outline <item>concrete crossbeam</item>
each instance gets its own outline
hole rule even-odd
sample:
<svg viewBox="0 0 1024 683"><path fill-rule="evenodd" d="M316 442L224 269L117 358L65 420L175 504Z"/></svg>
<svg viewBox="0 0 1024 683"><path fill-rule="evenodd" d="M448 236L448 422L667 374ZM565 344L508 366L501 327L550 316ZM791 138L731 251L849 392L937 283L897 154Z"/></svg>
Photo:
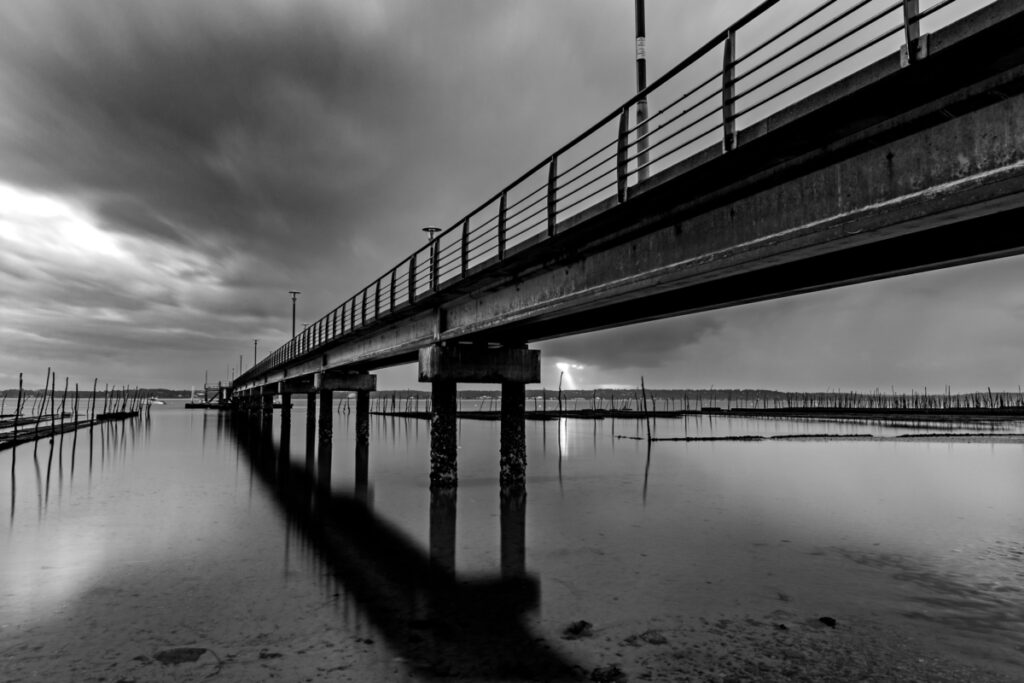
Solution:
<svg viewBox="0 0 1024 683"><path fill-rule="evenodd" d="M296 378L284 380L277 383L277 393L284 394L291 394L308 393L315 390L314 383L310 376L305 378Z"/></svg>
<svg viewBox="0 0 1024 683"><path fill-rule="evenodd" d="M322 372L314 374L314 387L320 391L372 391L376 389L376 375L361 373L339 372Z"/></svg>
<svg viewBox="0 0 1024 683"><path fill-rule="evenodd" d="M480 345L451 344L447 345L435 345L419 350L419 381L443 380L466 383L535 383L540 381L540 351L511 347L490 348Z"/></svg>

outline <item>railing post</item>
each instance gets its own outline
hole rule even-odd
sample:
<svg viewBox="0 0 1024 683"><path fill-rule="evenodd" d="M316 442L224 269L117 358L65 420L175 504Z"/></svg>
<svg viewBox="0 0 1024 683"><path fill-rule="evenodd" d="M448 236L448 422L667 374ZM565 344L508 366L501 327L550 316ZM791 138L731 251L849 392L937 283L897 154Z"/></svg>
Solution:
<svg viewBox="0 0 1024 683"><path fill-rule="evenodd" d="M396 279L397 267L390 272L390 291L389 293L390 309L393 312L396 306Z"/></svg>
<svg viewBox="0 0 1024 683"><path fill-rule="evenodd" d="M461 274L463 278L467 275L469 267L469 247L470 225L470 219L468 217L464 219L462 227L461 246Z"/></svg>
<svg viewBox="0 0 1024 683"><path fill-rule="evenodd" d="M903 0L903 19L905 42L900 51L901 67L906 67L927 56L927 35L922 36L920 32L920 23L918 18L919 10L919 0Z"/></svg>
<svg viewBox="0 0 1024 683"><path fill-rule="evenodd" d="M549 237L554 236L557 217L557 181L558 177L557 166L557 156L552 156L549 165L548 183L547 192L547 233Z"/></svg>
<svg viewBox="0 0 1024 683"><path fill-rule="evenodd" d="M433 236L430 245L430 286L432 291L437 292L439 283L439 245L437 236Z"/></svg>
<svg viewBox="0 0 1024 683"><path fill-rule="evenodd" d="M507 191L503 191L500 197L498 221L498 259L503 260L505 255L506 245L506 224L507 202Z"/></svg>
<svg viewBox="0 0 1024 683"><path fill-rule="evenodd" d="M381 282L379 278L376 282L375 291L374 312L374 316L375 320L380 318L380 300Z"/></svg>
<svg viewBox="0 0 1024 683"><path fill-rule="evenodd" d="M364 288L362 291L362 297L361 324L365 327L367 320L367 302L368 288Z"/></svg>
<svg viewBox="0 0 1024 683"><path fill-rule="evenodd" d="M619 123L616 160L617 192L619 202L625 202L628 196L628 151L629 147L628 140L628 107L624 107L620 115Z"/></svg>
<svg viewBox="0 0 1024 683"><path fill-rule="evenodd" d="M409 263L408 290L408 298L410 303L414 303L416 296L416 285L415 281L416 269L416 254L415 252L410 256Z"/></svg>
<svg viewBox="0 0 1024 683"><path fill-rule="evenodd" d="M724 51L723 60L722 109L723 131L723 153L733 150L736 144L735 117L735 30L728 30L723 45Z"/></svg>
<svg viewBox="0 0 1024 683"><path fill-rule="evenodd" d="M356 329L356 297L354 296L349 300L350 306L350 331Z"/></svg>

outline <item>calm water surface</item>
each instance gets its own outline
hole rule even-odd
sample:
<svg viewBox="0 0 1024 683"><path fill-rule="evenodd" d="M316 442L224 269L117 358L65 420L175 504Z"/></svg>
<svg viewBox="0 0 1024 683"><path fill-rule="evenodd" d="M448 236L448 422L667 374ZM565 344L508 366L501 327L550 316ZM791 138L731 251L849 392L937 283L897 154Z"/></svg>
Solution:
<svg viewBox="0 0 1024 683"><path fill-rule="evenodd" d="M154 405L150 419L82 431L72 454L72 437L0 453L0 499L5 509L0 555L0 675L3 680L58 664L71 681L105 657L114 662L165 646L218 641L235 661L266 662L289 643L313 662L337 661L339 671L366 660L380 666L379 677L424 655L410 644L442 603L473 637L512 643L522 657L543 658L571 621L585 619L599 628L675 615L766 615L780 609L847 620L870 619L938 643L953 657L997 663L1001 671L1024 673L1024 444L810 438L743 441L638 442L636 421L528 421L528 491L503 498L497 484L499 423L460 421L458 492L433 496L428 489L429 427L425 421L372 418L367 483L358 480L353 415L336 411L330 472L307 457L304 403L293 410L293 429L283 449L278 414L272 435L254 436L224 415ZM949 425L906 425L695 416L656 422L658 437L897 435L945 430ZM324 632L359 644L361 660L328 644ZM1022 425L1000 424L969 431L1022 432ZM458 582L446 582L445 566L453 566Z"/></svg>

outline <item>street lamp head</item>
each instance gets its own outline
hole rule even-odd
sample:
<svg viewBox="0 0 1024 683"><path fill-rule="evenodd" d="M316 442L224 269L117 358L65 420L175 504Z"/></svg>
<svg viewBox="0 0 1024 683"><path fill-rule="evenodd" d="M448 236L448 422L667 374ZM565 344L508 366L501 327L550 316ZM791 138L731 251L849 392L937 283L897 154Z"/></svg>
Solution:
<svg viewBox="0 0 1024 683"><path fill-rule="evenodd" d="M435 234L441 231L441 229L435 226L428 226L421 229L427 234L428 243L435 238Z"/></svg>

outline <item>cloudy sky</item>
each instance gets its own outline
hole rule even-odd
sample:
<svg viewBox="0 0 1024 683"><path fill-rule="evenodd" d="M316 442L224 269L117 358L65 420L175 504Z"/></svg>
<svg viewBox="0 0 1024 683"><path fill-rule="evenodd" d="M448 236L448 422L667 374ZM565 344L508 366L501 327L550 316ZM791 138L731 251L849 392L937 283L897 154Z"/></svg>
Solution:
<svg viewBox="0 0 1024 683"><path fill-rule="evenodd" d="M634 87L632 0L431 0L217 0L4 0L0 10L0 387L16 386L19 370L30 384L41 385L48 365L75 380L181 387L226 377L252 361L252 339L259 338L261 356L290 336L290 289L300 289L299 322L314 320L422 244L424 225L448 225L630 95ZM1024 292L1019 283L1021 259L1006 260L542 343L545 384L557 384L556 362L574 363L573 380L580 386L635 385L643 374L653 386L726 386L806 389L896 387L1013 388L1023 382ZM654 78L754 4L750 1L648 0L649 72ZM413 367L384 370L382 387L418 386Z"/></svg>

